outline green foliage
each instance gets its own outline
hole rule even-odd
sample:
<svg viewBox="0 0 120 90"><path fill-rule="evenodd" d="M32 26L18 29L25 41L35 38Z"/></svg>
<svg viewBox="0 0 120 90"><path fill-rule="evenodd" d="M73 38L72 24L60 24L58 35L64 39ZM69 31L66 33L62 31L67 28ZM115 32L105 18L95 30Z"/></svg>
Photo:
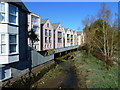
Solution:
<svg viewBox="0 0 120 90"><path fill-rule="evenodd" d="M38 36L32 28L28 33L28 37L31 41L32 46L33 48L33 44L37 41L38 42L39 41Z"/></svg>
<svg viewBox="0 0 120 90"><path fill-rule="evenodd" d="M89 25L85 25L84 31L85 33L86 46L89 47L85 49L88 49L86 50L92 53L94 55L98 57L102 57L101 59L105 60L103 61L107 61L111 60L113 61L113 57L114 57L118 58L117 57L116 55L119 50L118 49L118 45L120 42L118 41L120 41L118 37L119 37L118 32L119 34L118 27L116 25L112 25L109 23L110 19L111 11L108 9L107 8L105 3L103 3L100 9L98 14L99 18L93 22L88 26ZM107 62L105 63L108 64Z"/></svg>
<svg viewBox="0 0 120 90"><path fill-rule="evenodd" d="M54 49L49 49L48 51L47 49L48 55L53 55L55 53Z"/></svg>

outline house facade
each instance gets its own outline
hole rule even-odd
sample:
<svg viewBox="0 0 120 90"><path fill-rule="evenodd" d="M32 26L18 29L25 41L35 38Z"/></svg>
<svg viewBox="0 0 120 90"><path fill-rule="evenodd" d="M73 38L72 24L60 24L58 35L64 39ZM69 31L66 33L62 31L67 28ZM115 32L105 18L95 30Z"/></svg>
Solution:
<svg viewBox="0 0 120 90"><path fill-rule="evenodd" d="M75 31L73 31L73 39L74 37L73 42L74 44L72 45L77 46L78 44L78 43L77 39L78 41L77 36L77 32Z"/></svg>
<svg viewBox="0 0 120 90"><path fill-rule="evenodd" d="M65 47L71 46L73 44L73 40L72 31L69 29L65 29L64 34L64 39ZM71 42L72 40L72 44Z"/></svg>
<svg viewBox="0 0 120 90"><path fill-rule="evenodd" d="M53 39L53 30L54 32L52 25L53 24L51 24L49 19L42 19L41 22L41 50L46 50L55 48L54 47L54 45L53 42L54 44Z"/></svg>
<svg viewBox="0 0 120 90"><path fill-rule="evenodd" d="M27 60L27 48L28 44L27 39L28 34L27 33L28 28L27 21L27 15L29 11L27 9L22 2L0 2L0 81L5 80L12 77L13 73L15 69L15 68L11 66L14 64L14 66L22 60Z"/></svg>
<svg viewBox="0 0 120 90"><path fill-rule="evenodd" d="M85 43L84 34L83 32L77 32L78 45L83 45Z"/></svg>
<svg viewBox="0 0 120 90"><path fill-rule="evenodd" d="M54 49L59 48L63 48L64 46L63 47L64 44L63 39L64 35L63 37L64 29L60 23L54 23L52 24L54 31Z"/></svg>
<svg viewBox="0 0 120 90"><path fill-rule="evenodd" d="M41 49L41 35L40 37L41 33L40 22L40 16L36 14L32 13L31 12L28 16L28 26L29 24L28 28L28 32L32 31L30 30L33 29L33 30L38 37L39 40L35 42L34 41L33 48L36 49L38 51L42 50ZM29 46L33 46L30 44L32 43L30 39L28 37L28 42Z"/></svg>

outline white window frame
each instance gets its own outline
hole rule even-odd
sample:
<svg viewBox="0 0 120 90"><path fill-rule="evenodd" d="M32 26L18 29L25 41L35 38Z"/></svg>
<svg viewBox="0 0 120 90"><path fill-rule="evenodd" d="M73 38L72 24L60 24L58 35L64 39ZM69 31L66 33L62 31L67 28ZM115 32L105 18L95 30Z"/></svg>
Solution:
<svg viewBox="0 0 120 90"><path fill-rule="evenodd" d="M7 47L6 38L6 34L0 34L0 42L1 40L0 45L0 54L2 55L6 55L7 53ZM5 51L5 53L2 53L2 45L5 45L6 46ZM3 44L1 38L2 40L2 35L5 35L5 40Z"/></svg>
<svg viewBox="0 0 120 90"><path fill-rule="evenodd" d="M16 34L9 34L9 40L10 40L10 35L15 35L16 37L16 43L11 43L15 45L16 45L16 52L10 52L10 43L11 45L10 41L9 42L9 54L17 54L18 52L18 48L19 50L18 45L18 35Z"/></svg>
<svg viewBox="0 0 120 90"><path fill-rule="evenodd" d="M8 17L8 22L12 24L18 25L18 7L14 6L16 5L9 4L8 9L9 12L8 13L9 19ZM11 13L10 13L9 9L10 11L10 5L15 7L16 9L16 15L15 15ZM10 15L16 17L16 22L15 23L11 22L10 21Z"/></svg>
<svg viewBox="0 0 120 90"><path fill-rule="evenodd" d="M31 18L32 18L31 22L32 20L32 24L38 24L38 17L36 17L32 15Z"/></svg>
<svg viewBox="0 0 120 90"><path fill-rule="evenodd" d="M1 22L5 22L6 18L5 17L6 13L5 12L5 3L4 2L0 2L2 4L4 4L4 11L0 11L0 14L4 14L4 21L0 21Z"/></svg>
<svg viewBox="0 0 120 90"><path fill-rule="evenodd" d="M5 7L5 11L1 13L5 13L5 20L4 21L0 21L0 23L8 23L16 25L20 24L18 23L19 19L18 21L19 17L18 19L19 13L18 11L19 11L17 6L14 5L13 6L17 7L16 8L16 23L10 23L9 20L10 17L9 12L10 5L12 5L12 4L7 3L3 2L0 2L0 3L4 3Z"/></svg>

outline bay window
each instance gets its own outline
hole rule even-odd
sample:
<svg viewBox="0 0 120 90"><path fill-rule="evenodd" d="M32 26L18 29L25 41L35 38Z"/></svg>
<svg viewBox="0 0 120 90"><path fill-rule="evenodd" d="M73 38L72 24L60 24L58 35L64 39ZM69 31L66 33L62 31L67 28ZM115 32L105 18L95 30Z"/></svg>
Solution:
<svg viewBox="0 0 120 90"><path fill-rule="evenodd" d="M17 7L13 5L10 4L9 7L9 22L12 23L16 23L17 21Z"/></svg>
<svg viewBox="0 0 120 90"><path fill-rule="evenodd" d="M9 22L10 23L17 24L18 20L17 21L18 17L18 8L15 6L14 5L3 2L0 2L0 22ZM8 13L8 11L9 11L9 12Z"/></svg>
<svg viewBox="0 0 120 90"><path fill-rule="evenodd" d="M5 38L5 34L1 34L1 54L6 53L6 45Z"/></svg>
<svg viewBox="0 0 120 90"><path fill-rule="evenodd" d="M9 52L12 53L13 53L17 51L16 49L17 43L17 38L16 37L18 36L14 35L9 35L9 49L10 47Z"/></svg>
<svg viewBox="0 0 120 90"><path fill-rule="evenodd" d="M5 21L5 5L2 1L0 4L0 21Z"/></svg>

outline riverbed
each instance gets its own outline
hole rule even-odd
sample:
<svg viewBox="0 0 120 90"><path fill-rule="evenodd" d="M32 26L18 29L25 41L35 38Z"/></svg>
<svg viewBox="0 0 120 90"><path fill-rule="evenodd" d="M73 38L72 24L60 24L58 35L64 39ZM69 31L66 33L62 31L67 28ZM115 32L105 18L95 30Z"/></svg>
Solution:
<svg viewBox="0 0 120 90"><path fill-rule="evenodd" d="M47 74L42 77L43 78L37 81L39 82L36 82L36 83L32 85L32 88L60 88L58 89L67 88L78 88L78 78L77 78L75 70L73 65L72 64L73 61L72 60L68 60L64 62L62 62L59 64L57 64L57 65L54 69L49 71Z"/></svg>

